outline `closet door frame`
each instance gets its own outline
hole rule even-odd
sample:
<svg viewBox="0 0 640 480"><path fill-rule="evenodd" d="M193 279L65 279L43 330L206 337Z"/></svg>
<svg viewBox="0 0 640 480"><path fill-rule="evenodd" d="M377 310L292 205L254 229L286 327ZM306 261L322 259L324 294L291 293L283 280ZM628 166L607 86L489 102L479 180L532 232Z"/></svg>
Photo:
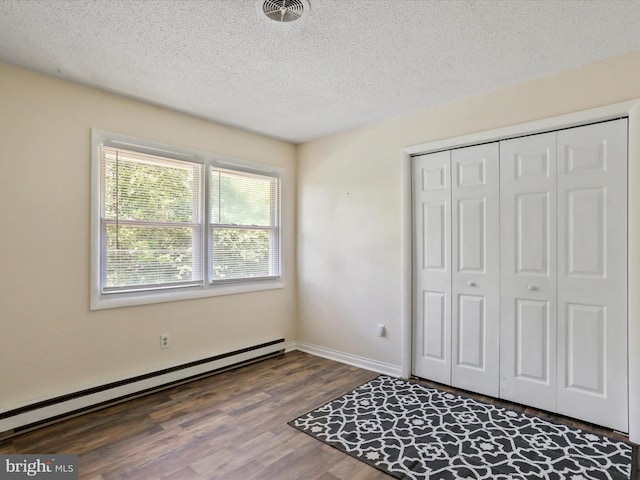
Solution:
<svg viewBox="0 0 640 480"><path fill-rule="evenodd" d="M628 212L627 216L628 236L628 292L627 299L628 321L628 348L629 366L628 387L629 421L629 440L640 443L640 99L630 101L611 105L468 135L405 147L401 153L401 192L402 272L401 297L402 306L401 317L401 356L400 375L407 378L411 375L412 365L412 330L413 291L412 271L413 267L412 234L411 160L412 156L489 142L498 141L519 136L541 133L624 117L629 119L628 138Z"/></svg>

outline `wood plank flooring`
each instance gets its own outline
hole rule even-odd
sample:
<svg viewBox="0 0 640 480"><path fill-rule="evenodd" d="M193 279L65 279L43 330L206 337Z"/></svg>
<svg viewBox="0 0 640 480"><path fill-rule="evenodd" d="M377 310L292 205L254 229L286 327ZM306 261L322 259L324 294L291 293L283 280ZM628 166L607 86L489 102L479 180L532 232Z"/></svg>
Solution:
<svg viewBox="0 0 640 480"><path fill-rule="evenodd" d="M375 377L375 373L299 352L292 352L287 354L147 396L18 436L0 443L0 453L71 453L79 455L79 478L89 480L234 479L329 480L386 479L390 477L301 433L287 425L288 421Z"/></svg>
<svg viewBox="0 0 640 480"><path fill-rule="evenodd" d="M79 478L89 480L190 480L195 479L260 480L385 480L391 477L320 442L288 426L288 421L375 377L378 374L296 351L91 413L0 442L0 453L70 453L79 455ZM561 418L552 418L598 433L612 433L602 429ZM472 395L483 400L523 410L520 406ZM545 415L541 412L526 410L530 413Z"/></svg>

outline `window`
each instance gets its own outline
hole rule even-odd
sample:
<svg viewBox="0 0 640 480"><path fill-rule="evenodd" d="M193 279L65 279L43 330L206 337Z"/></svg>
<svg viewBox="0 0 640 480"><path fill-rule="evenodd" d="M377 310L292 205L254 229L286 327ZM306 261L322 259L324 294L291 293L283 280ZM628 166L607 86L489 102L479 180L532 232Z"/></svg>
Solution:
<svg viewBox="0 0 640 480"><path fill-rule="evenodd" d="M132 290L138 290L198 284L203 280L202 261L202 165L159 157L107 146L101 146L101 192L102 202L101 221L102 269L101 273L102 293Z"/></svg>
<svg viewBox="0 0 640 480"><path fill-rule="evenodd" d="M95 130L93 134L92 279L92 309L141 304L281 287L280 185L283 171L277 168L218 158L211 154L175 148Z"/></svg>
<svg viewBox="0 0 640 480"><path fill-rule="evenodd" d="M210 168L211 201L210 238L210 273L212 282L253 278L268 278L277 277L279 273L279 232L278 223L279 183L276 177L246 173L227 169Z"/></svg>

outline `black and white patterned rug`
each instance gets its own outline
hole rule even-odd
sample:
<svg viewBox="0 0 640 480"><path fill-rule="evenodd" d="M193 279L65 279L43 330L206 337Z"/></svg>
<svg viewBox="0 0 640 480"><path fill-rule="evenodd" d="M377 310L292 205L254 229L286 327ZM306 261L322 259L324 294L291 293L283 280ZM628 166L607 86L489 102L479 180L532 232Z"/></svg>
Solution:
<svg viewBox="0 0 640 480"><path fill-rule="evenodd" d="M295 428L399 479L424 480L484 479L491 480L636 480L637 474L634 464L636 446L525 414L411 382L382 375L321 407L288 423Z"/></svg>

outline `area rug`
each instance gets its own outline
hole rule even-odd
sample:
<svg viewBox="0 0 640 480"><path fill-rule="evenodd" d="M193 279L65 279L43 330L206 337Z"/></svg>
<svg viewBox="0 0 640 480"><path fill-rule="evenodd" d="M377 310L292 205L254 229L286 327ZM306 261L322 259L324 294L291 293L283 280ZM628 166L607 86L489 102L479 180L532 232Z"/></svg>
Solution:
<svg viewBox="0 0 640 480"><path fill-rule="evenodd" d="M452 480L456 479L499 480L637 480L637 473L634 460L637 446L553 422L419 384L382 375L342 396L290 422L291 426L364 462L398 479L424 480Z"/></svg>

